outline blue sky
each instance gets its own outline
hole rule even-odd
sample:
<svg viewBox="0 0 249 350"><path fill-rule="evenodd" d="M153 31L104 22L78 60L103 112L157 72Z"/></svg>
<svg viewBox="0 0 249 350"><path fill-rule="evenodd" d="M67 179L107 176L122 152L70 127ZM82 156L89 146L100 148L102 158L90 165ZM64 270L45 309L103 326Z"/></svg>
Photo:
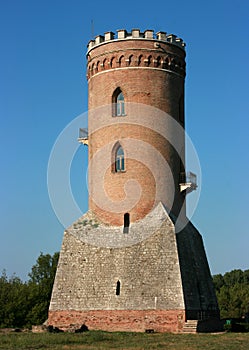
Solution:
<svg viewBox="0 0 249 350"><path fill-rule="evenodd" d="M249 34L248 21L249 5L246 0L238 1L213 0L206 2L189 0L185 1L153 3L144 1L137 2L128 0L120 4L97 1L91 2L75 0L42 0L14 0L8 1L0 0L0 40L1 44L0 67L0 115L1 119L0 138L1 171L0 234L0 271L5 268L9 275L14 273L25 279L40 252L52 253L60 249L64 229L54 213L50 203L47 188L47 168L50 152L60 132L76 117L87 110L86 47L92 35L92 20L94 36L110 30L140 28L177 34L187 43L186 112L186 127L199 155L202 171L202 191L197 209L192 219L203 237L212 273L223 273L236 268L249 269L249 234L248 191L249 165L248 157L249 143L248 131L249 125L248 91L249 69ZM85 177L87 153L83 146L78 149L71 166L71 183L74 195L83 212L87 210L87 193Z"/></svg>

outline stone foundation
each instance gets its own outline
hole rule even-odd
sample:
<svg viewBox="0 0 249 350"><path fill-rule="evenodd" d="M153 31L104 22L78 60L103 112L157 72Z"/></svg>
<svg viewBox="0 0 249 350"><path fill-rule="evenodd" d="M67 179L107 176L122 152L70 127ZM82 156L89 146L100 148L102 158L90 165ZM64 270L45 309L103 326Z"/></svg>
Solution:
<svg viewBox="0 0 249 350"><path fill-rule="evenodd" d="M153 330L157 332L181 332L186 320L200 320L219 315L216 298L201 236L190 222L181 232L175 234L175 225L160 202L157 207L143 219L131 225L128 234L124 235L120 227L107 226L100 222L95 220L95 216L90 211L65 231L50 304L48 324L67 331L72 326L80 327L84 324L90 329L112 331L126 331L143 332L147 330Z"/></svg>
<svg viewBox="0 0 249 350"><path fill-rule="evenodd" d="M147 331L162 332L181 332L185 321L185 310L106 310L80 311L68 310L66 311L50 311L49 313L48 324L55 326L65 331L69 329L73 325L86 325L89 330L120 331L143 332Z"/></svg>

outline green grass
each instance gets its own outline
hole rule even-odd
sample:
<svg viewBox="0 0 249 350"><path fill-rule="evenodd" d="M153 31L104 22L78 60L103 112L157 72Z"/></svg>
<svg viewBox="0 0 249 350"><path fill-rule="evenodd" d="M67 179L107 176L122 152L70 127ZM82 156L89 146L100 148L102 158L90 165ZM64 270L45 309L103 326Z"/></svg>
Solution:
<svg viewBox="0 0 249 350"><path fill-rule="evenodd" d="M18 333L0 334L0 349L8 350L11 349L28 349L32 350L39 349L66 350L85 350L106 349L110 350L114 349L131 350L145 350L143 349L154 350L162 349L171 350L248 350L249 346L249 333L234 333L212 334L170 334L166 333L162 334L157 333L153 334L139 333L111 333L99 331L90 331L85 333L79 334L60 333L56 334L44 333L40 334L26 333Z"/></svg>

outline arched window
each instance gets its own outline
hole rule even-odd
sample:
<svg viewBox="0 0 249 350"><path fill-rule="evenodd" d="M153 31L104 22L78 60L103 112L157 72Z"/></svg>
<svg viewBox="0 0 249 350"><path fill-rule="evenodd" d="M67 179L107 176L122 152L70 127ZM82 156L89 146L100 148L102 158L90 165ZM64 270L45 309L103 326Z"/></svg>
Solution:
<svg viewBox="0 0 249 350"><path fill-rule="evenodd" d="M125 110L124 97L122 92L121 91L117 97L117 104L116 106L117 114L115 115L120 116L125 115Z"/></svg>
<svg viewBox="0 0 249 350"><path fill-rule="evenodd" d="M124 153L123 149L120 145L116 151L115 162L115 172L121 172L125 170Z"/></svg>
<svg viewBox="0 0 249 350"><path fill-rule="evenodd" d="M117 89L116 89L113 95L112 104L113 102L113 116L124 116L125 114L125 103L124 96L120 88L119 88Z"/></svg>

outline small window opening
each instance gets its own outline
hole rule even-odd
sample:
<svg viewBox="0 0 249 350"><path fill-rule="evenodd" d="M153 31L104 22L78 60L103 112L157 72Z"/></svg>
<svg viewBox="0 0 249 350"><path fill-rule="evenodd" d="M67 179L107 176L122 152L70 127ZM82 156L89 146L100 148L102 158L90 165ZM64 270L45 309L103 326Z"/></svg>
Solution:
<svg viewBox="0 0 249 350"><path fill-rule="evenodd" d="M122 147L120 146L119 146L116 152L115 163L115 172L121 172L125 170L124 156L124 152Z"/></svg>
<svg viewBox="0 0 249 350"><path fill-rule="evenodd" d="M129 231L130 219L130 215L129 213L125 213L124 216L124 224L123 233L128 233Z"/></svg>
<svg viewBox="0 0 249 350"><path fill-rule="evenodd" d="M120 88L117 88L114 93L113 96L112 100L113 104L113 116L125 116L125 102L123 93Z"/></svg>
<svg viewBox="0 0 249 350"><path fill-rule="evenodd" d="M120 282L118 279L116 286L116 295L119 296L120 294Z"/></svg>
<svg viewBox="0 0 249 350"><path fill-rule="evenodd" d="M121 116L125 115L125 108L124 97L122 92L121 91L117 97L116 108L116 114L117 116Z"/></svg>

